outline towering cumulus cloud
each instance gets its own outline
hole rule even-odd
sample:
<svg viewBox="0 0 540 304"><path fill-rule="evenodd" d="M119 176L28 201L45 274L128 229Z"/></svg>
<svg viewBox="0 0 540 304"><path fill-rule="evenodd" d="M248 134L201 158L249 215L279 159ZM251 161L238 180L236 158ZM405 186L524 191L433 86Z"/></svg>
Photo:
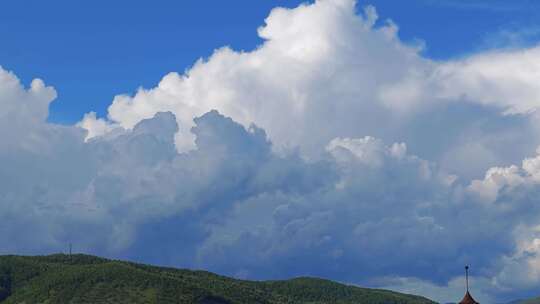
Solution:
<svg viewBox="0 0 540 304"><path fill-rule="evenodd" d="M36 79L25 89L13 73L0 69L0 253L42 253L59 251L72 241L81 251L176 266L204 268L233 276L262 279L314 275L351 283L416 292L444 302L460 286L461 264L475 264L475 286L482 302L540 291L540 210L536 199L540 193L539 118L535 111L540 102L540 48L510 51L490 51L454 61L435 62L421 56L421 48L401 42L394 22L379 20L373 6L359 12L354 0L321 0L292 9L275 8L257 32L264 42L253 51L240 52L227 48L217 49L210 58L202 59L184 74L166 74L157 87L115 97L104 119L89 112L76 126L62 126L47 122L49 104L56 96L55 90Z"/></svg>

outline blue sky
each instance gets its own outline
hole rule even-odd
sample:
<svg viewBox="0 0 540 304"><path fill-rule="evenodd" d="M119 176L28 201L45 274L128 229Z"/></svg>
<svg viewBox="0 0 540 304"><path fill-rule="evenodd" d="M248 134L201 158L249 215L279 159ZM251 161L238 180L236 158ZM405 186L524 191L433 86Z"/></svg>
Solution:
<svg viewBox="0 0 540 304"><path fill-rule="evenodd" d="M58 90L60 96L51 107L51 122L74 123L90 110L103 116L114 95L132 92L140 86L152 87L167 73L173 71L181 72L188 68L198 59L207 57L217 48L228 45L237 50L251 50L261 43L256 31L272 8L277 6L294 7L306 1L247 1L243 0L221 1L116 1L112 2L100 0L89 2L61 0L52 2L23 0L19 1L3 1L0 5L0 64L6 69L15 71L25 84L35 77L44 78ZM359 7L369 4L375 5L382 19L390 18L399 25L401 39L413 43L420 39L426 43L425 55L430 58L443 59L472 53L482 49L506 46L507 42L531 44L540 39L539 2L525 0L511 1L447 1L415 0L407 1L375 0L359 2ZM520 35L519 39L508 38L510 33Z"/></svg>
<svg viewBox="0 0 540 304"><path fill-rule="evenodd" d="M301 4L296 1L54 1L1 1L0 9L0 234L8 239L0 243L0 254L43 254L61 251L73 242L77 251L162 265L203 269L247 279L276 279L310 275L355 284L425 295L441 302L458 301L463 291L462 265L472 264L472 291L480 303L499 303L507 300L540 295L540 211L537 200L540 189L540 17L538 1L377 0L357 3L353 0L320 0Z"/></svg>

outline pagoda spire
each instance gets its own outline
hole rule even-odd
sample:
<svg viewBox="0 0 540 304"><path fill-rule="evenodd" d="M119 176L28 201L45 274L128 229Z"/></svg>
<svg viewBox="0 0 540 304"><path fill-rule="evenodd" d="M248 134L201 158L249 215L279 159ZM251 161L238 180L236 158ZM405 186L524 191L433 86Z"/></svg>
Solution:
<svg viewBox="0 0 540 304"><path fill-rule="evenodd" d="M465 266L466 278L466 291L469 292L469 282L468 277L469 273L468 275L469 266L467 265Z"/></svg>
<svg viewBox="0 0 540 304"><path fill-rule="evenodd" d="M474 300L469 291L469 266L467 265L465 266L466 282L466 293L464 297L459 304L480 304Z"/></svg>

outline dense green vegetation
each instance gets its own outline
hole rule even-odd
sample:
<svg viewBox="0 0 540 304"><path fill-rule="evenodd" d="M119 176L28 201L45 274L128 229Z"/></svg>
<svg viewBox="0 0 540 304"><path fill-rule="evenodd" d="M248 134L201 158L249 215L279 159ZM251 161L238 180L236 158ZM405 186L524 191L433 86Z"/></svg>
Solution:
<svg viewBox="0 0 540 304"><path fill-rule="evenodd" d="M540 304L540 297L536 297L538 298L533 298L525 300L518 300L510 302L509 304Z"/></svg>
<svg viewBox="0 0 540 304"><path fill-rule="evenodd" d="M38 303L95 303L190 303L211 304L244 303L252 304L257 303L336 303L395 304L434 303L429 300L421 297L396 293L390 291L358 288L320 279L306 278L299 278L286 281L272 281L260 282L237 280L202 271L195 271L156 267L120 261L114 261L86 255L75 255L71 257L59 254L59 255L32 257L10 256L0 256L0 304L23 303L27 304Z"/></svg>

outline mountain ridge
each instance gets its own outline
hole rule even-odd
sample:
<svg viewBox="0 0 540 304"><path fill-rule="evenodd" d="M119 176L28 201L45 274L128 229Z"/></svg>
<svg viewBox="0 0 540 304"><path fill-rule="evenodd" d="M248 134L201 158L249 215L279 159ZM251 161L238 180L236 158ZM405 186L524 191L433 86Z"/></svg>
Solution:
<svg viewBox="0 0 540 304"><path fill-rule="evenodd" d="M318 278L300 277L287 280L265 281L251 281L235 279L200 270L193 270L154 266L79 254L71 256L62 254L44 256L24 256L8 255L0 256L0 304L27 303L36 303L52 304L57 303L152 303L245 304L273 304L306 303L314 304L331 303L347 304L351 303L380 304L430 304L435 302L420 296L404 294L386 290L356 287Z"/></svg>
<svg viewBox="0 0 540 304"><path fill-rule="evenodd" d="M526 299L521 299L515 300L505 303L506 304L540 304L540 297L536 297L532 298Z"/></svg>

